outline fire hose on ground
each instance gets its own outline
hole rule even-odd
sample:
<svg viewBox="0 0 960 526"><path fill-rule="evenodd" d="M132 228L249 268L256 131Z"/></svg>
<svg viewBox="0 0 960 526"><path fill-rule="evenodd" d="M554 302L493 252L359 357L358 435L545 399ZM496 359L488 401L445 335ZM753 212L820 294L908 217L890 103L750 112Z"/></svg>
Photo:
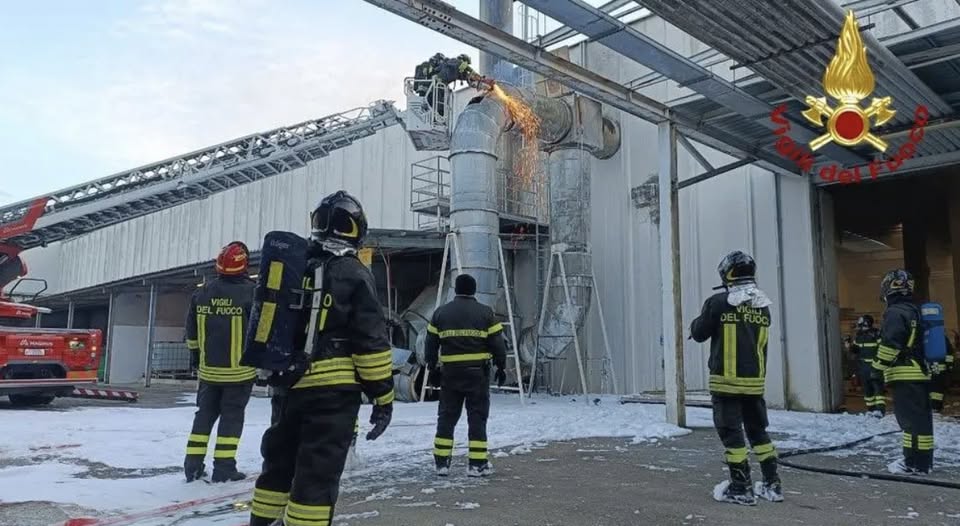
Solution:
<svg viewBox="0 0 960 526"><path fill-rule="evenodd" d="M786 451L779 455L779 464L785 466L800 470L833 475L899 482L956 489L960 489L960 483L919 477L915 475L900 475L847 470L805 465L783 460L789 457L847 449L879 437L901 432L898 429L873 435L837 445Z"/></svg>

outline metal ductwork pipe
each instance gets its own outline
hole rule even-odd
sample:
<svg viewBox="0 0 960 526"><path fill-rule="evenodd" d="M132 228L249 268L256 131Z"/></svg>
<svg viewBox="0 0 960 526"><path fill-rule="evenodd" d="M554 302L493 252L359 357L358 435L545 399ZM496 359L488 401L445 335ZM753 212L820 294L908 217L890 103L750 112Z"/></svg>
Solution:
<svg viewBox="0 0 960 526"><path fill-rule="evenodd" d="M548 359L558 358L572 346L572 340L563 336L571 336L570 318L578 329L582 327L591 306L592 294L592 258L589 240L591 229L591 185L590 154L579 148L562 148L551 153L548 162L548 173L550 180L550 232L551 244L564 252L564 263L571 302L567 304L563 281L558 267L555 263L551 280L545 285L551 288L543 322L543 329L539 343L542 356Z"/></svg>
<svg viewBox="0 0 960 526"><path fill-rule="evenodd" d="M495 304L498 279L499 260L496 237L499 233L499 223L496 186L497 155L496 150L498 138L511 122L505 108L494 99L486 97L479 101L468 105L458 119L452 135L449 160L451 169L451 207L450 218L453 230L458 233L462 272L472 275L477 281L477 300L491 307ZM451 268L456 276L455 258L451 255Z"/></svg>
<svg viewBox="0 0 960 526"><path fill-rule="evenodd" d="M497 201L497 143L501 134L512 127L513 123L505 107L493 97L485 96L470 103L459 117L451 137L450 159L451 175L451 208L450 217L453 230L458 233L462 271L473 276L477 282L477 300L493 308L496 301L499 273L499 257L496 238L499 234L499 205ZM532 95L507 84L499 84L500 88L510 96L524 100L541 118L544 138L549 141L557 141L570 132L572 111L565 101ZM456 274L455 260L451 259L451 269Z"/></svg>
<svg viewBox="0 0 960 526"><path fill-rule="evenodd" d="M513 34L513 0L479 0L479 19L485 23L509 34ZM501 81L512 82L514 75L514 66L505 60L493 54L481 51L479 55L479 74Z"/></svg>

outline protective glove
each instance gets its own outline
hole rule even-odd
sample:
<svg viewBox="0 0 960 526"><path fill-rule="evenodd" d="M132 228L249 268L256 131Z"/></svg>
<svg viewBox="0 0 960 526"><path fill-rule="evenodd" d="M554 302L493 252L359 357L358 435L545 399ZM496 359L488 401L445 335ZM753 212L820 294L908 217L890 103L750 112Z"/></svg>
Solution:
<svg viewBox="0 0 960 526"><path fill-rule="evenodd" d="M434 364L429 366L429 378L428 385L432 387L441 387L442 381L442 369L438 365Z"/></svg>
<svg viewBox="0 0 960 526"><path fill-rule="evenodd" d="M366 436L366 440L376 440L386 429L391 421L392 417L393 403L383 405L374 405L370 419L370 424L374 425L374 427Z"/></svg>
<svg viewBox="0 0 960 526"><path fill-rule="evenodd" d="M495 378L498 387L502 387L506 381L506 373L503 367L497 366L494 378Z"/></svg>

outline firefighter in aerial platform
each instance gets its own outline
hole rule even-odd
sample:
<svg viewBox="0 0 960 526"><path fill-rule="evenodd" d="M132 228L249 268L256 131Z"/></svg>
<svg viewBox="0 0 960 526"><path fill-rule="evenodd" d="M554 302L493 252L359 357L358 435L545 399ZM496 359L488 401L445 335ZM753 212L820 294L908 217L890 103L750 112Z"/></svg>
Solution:
<svg viewBox="0 0 960 526"><path fill-rule="evenodd" d="M199 287L192 296L186 322L187 345L191 352L192 365L199 370L198 406L188 440L184 469L187 483L200 478L205 474L204 460L211 432L218 417L219 423L213 456L214 469L211 479L214 483L244 479L246 475L238 471L236 465L236 454L243 427L245 409L250 397L256 374L254 368L239 365L247 320L250 312L255 284L247 275L249 252L243 242L235 241L224 247L216 259L217 278Z"/></svg>
<svg viewBox="0 0 960 526"><path fill-rule="evenodd" d="M421 96L426 97L428 104L437 111L438 115L444 116L446 108L445 93L442 88L435 92L431 90L430 81L436 79L439 85L448 86L459 81L465 82L472 86L479 88L481 84L492 85L491 81L479 75L472 69L470 56L462 54L455 58L449 58L437 52L433 57L417 66L415 70L415 91Z"/></svg>
<svg viewBox="0 0 960 526"><path fill-rule="evenodd" d="M435 311L427 329L425 356L428 367L435 371L443 367L432 376L441 378L437 429L434 445L434 453L437 476L448 476L453 451L454 431L465 403L468 420L468 477L482 477L492 475L492 467L488 460L488 450L486 428L490 404L490 361L497 368L494 377L499 387L505 382L506 351L502 324L498 322L491 308L477 301L475 297L477 285L475 279L467 274L460 274L455 281L455 298Z"/></svg>
<svg viewBox="0 0 960 526"><path fill-rule="evenodd" d="M387 337L386 319L378 300L372 274L356 256L367 230L367 222L360 203L346 192L339 191L324 198L311 214L311 240L306 252L306 275L302 280L312 308L306 308L300 322L289 324L296 336L294 346L306 362L303 367L293 367L290 374L274 374L266 380L273 388L271 425L263 435L261 446L263 458L262 471L256 483L251 508L250 526L330 526L339 492L339 483L354 434L363 392L374 404L370 422L374 427L366 436L367 440L376 440L390 423L394 398L391 349ZM278 323L285 323L280 312L283 305L274 304ZM265 319L260 312L257 324Z"/></svg>
<svg viewBox="0 0 960 526"><path fill-rule="evenodd" d="M881 299L886 305L880 330L880 342L873 366L884 373L886 383L892 387L895 415L903 433L903 458L892 463L887 468L893 473L927 474L932 468L934 443L932 413L929 395L930 377L922 346L921 317L919 309L913 302L914 280L906 270L898 269L886 273L881 282Z"/></svg>
<svg viewBox="0 0 960 526"><path fill-rule="evenodd" d="M784 499L777 470L777 453L766 430L768 423L764 394L767 347L771 317L769 307L772 301L755 285L756 265L752 257L740 251L735 251L725 256L718 267L724 291L713 295L704 302L701 313L691 324L691 338L700 343L711 339L709 386L712 398L714 424L725 448L725 460L729 468L730 482L724 481L715 488L714 497L717 501L746 505L756 505L756 495L778 503ZM752 486L744 430L761 468L764 480Z"/></svg>
<svg viewBox="0 0 960 526"><path fill-rule="evenodd" d="M886 408L884 384L882 374L873 365L879 343L879 331L874 326L874 319L869 313L859 317L857 321L857 331L850 350L858 356L859 367L858 372L862 386L865 405L868 413L877 417L884 417Z"/></svg>

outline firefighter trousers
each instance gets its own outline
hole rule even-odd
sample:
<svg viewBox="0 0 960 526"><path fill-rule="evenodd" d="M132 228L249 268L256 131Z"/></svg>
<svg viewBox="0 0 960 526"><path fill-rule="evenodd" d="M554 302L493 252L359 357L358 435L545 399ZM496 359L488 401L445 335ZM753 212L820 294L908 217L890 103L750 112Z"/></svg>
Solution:
<svg viewBox="0 0 960 526"><path fill-rule="evenodd" d="M859 370L858 374L862 382L864 400L867 411L875 411L885 412L886 406L884 382L882 376L878 376L877 371L870 362L861 360L859 363Z"/></svg>
<svg viewBox="0 0 960 526"><path fill-rule="evenodd" d="M934 444L932 412L929 394L929 382L898 381L892 383L895 416L903 434L903 447L904 463L907 467L927 472L932 468Z"/></svg>
<svg viewBox="0 0 960 526"><path fill-rule="evenodd" d="M231 384L216 384L200 381L197 393L197 407L186 451L187 457L198 457L202 461L206 454L209 440L215 423L219 420L213 457L215 470L236 470L236 454L244 424L245 409L251 395L253 383Z"/></svg>
<svg viewBox="0 0 960 526"><path fill-rule="evenodd" d="M725 448L725 460L729 466L738 468L731 469L732 483L741 486L749 483L749 473L748 452L744 438L744 432L758 461L760 462L764 480L770 483L779 481L777 470L777 453L766 430L768 423L766 404L762 396L752 395L728 395L712 394L712 401L714 425ZM743 477L732 477L736 473L741 473Z"/></svg>
<svg viewBox="0 0 960 526"><path fill-rule="evenodd" d="M939 372L931 375L930 388L930 395L931 406L933 410L938 412L942 411L944 404L944 398L947 388L947 381L948 373L942 370Z"/></svg>
<svg viewBox="0 0 960 526"><path fill-rule="evenodd" d="M468 425L469 466L485 466L488 461L488 453L486 427L490 407L489 378L489 367L450 367L443 371L438 409L438 419L434 447L434 455L437 466L449 466L453 451L454 439L454 430L460 418L463 406L466 406Z"/></svg>
<svg viewBox="0 0 960 526"><path fill-rule="evenodd" d="M261 444L263 461L261 474L256 481L251 509L250 526L268 526L281 516L287 526L330 526L339 492L339 484L353 436L361 401L361 393L354 391L335 391L313 388L287 390L272 398L271 426L264 433Z"/></svg>

